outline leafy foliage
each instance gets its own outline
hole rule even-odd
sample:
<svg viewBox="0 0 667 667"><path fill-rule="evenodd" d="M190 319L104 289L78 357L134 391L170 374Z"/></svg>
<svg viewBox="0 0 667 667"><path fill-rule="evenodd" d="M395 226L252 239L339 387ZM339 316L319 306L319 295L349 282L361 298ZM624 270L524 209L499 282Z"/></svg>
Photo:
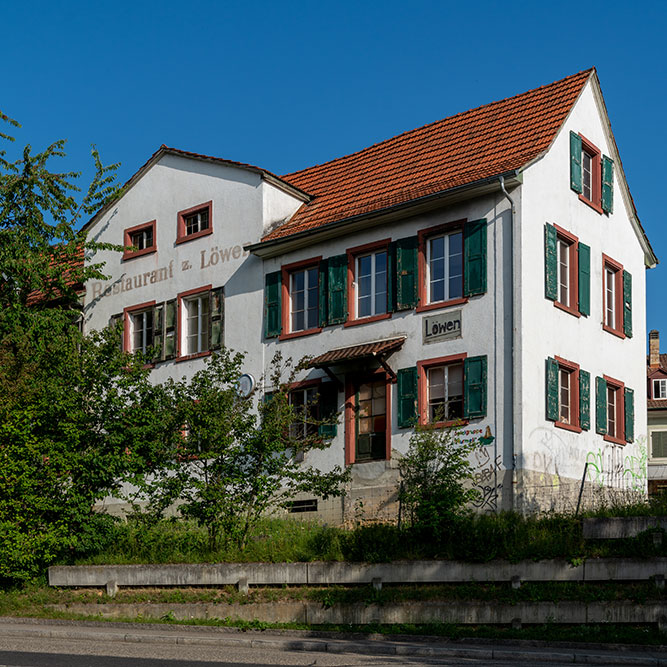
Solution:
<svg viewBox="0 0 667 667"><path fill-rule="evenodd" d="M478 491L466 485L472 478L473 470L468 457L479 444L476 440L461 440L457 429L439 428L432 425L418 426L410 439L408 451L398 464L402 479L400 499L413 526L440 542L445 532L464 511L467 504L478 497Z"/></svg>
<svg viewBox="0 0 667 667"><path fill-rule="evenodd" d="M329 446L317 433L318 420L313 420L313 434L296 436L290 427L301 416L290 402L288 388L296 371L289 362L283 363L279 357L274 360L269 383L278 389L269 396L256 392L252 398L240 398L237 388L244 356L223 349L206 360L206 366L189 380L167 381L162 389L169 395L171 428L180 425L180 438L173 448L157 450L154 463L147 474L139 474L134 481L139 490L136 500L148 499L148 511L138 515L153 521L159 518L167 507L178 500L180 513L207 528L209 551L231 543L243 551L252 529L262 516L286 505L301 491L325 498L341 494L349 474L338 467L325 473L301 463L295 453Z"/></svg>

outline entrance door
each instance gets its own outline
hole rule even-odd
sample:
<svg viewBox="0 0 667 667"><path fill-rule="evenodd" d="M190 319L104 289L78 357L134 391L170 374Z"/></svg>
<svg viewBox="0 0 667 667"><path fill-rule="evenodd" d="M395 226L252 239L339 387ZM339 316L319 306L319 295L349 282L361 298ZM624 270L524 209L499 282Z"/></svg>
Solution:
<svg viewBox="0 0 667 667"><path fill-rule="evenodd" d="M355 453L355 462L386 459L386 428L387 424L386 405L386 383L384 379L375 381L358 383L355 399L355 430L356 434Z"/></svg>

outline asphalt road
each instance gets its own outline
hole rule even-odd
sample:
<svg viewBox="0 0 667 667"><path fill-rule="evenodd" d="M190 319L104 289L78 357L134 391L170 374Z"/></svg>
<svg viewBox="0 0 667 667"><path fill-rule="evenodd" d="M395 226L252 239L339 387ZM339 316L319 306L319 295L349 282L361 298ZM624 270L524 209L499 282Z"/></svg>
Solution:
<svg viewBox="0 0 667 667"><path fill-rule="evenodd" d="M387 667L406 665L474 665L556 667L569 664L625 665L667 667L667 652L601 647L588 648L516 645L475 645L444 641L392 641L354 637L340 638L323 637L305 633L235 632L218 628L54 621L0 618L0 667L203 667L214 664L224 667L240 667L250 665L270 667L285 665L319 667L338 667L364 665Z"/></svg>

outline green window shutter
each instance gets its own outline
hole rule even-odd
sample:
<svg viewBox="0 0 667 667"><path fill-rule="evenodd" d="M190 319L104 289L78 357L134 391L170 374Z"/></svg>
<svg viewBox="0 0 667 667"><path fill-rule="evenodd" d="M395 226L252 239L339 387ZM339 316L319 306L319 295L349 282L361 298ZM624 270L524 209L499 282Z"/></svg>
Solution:
<svg viewBox="0 0 667 667"><path fill-rule="evenodd" d="M487 403L487 355L482 356L469 357L464 360L464 416L468 418L486 417Z"/></svg>
<svg viewBox="0 0 667 667"><path fill-rule="evenodd" d="M395 242L391 242L387 250L387 312L393 312L395 308L396 272L395 268L396 264L396 247Z"/></svg>
<svg viewBox="0 0 667 667"><path fill-rule="evenodd" d="M603 435L607 433L607 384L604 378L596 377L596 432Z"/></svg>
<svg viewBox="0 0 667 667"><path fill-rule="evenodd" d="M111 329L115 329L119 322L122 324L119 345L120 351L123 351L124 345L124 336L122 330L124 327L124 317L122 313L118 313L110 316L108 325Z"/></svg>
<svg viewBox="0 0 667 667"><path fill-rule="evenodd" d="M323 259L319 265L318 285L319 309L319 326L323 327L327 325L327 319L328 311L327 307L328 295L328 259Z"/></svg>
<svg viewBox="0 0 667 667"><path fill-rule="evenodd" d="M417 418L418 378L416 366L398 370L397 375L398 409L398 428L409 428L415 425Z"/></svg>
<svg viewBox="0 0 667 667"><path fill-rule="evenodd" d="M546 361L546 388L545 392L546 396L546 418L551 421L557 421L559 416L558 385L558 364L556 360L549 357Z"/></svg>
<svg viewBox="0 0 667 667"><path fill-rule="evenodd" d="M633 334L632 325L632 277L630 273L624 270L623 273L623 331L627 337L631 338Z"/></svg>
<svg viewBox="0 0 667 667"><path fill-rule="evenodd" d="M613 175L614 169L613 160L607 156L603 156L602 159L601 169L602 173L602 191L601 202L603 211L609 213L613 212Z"/></svg>
<svg viewBox="0 0 667 667"><path fill-rule="evenodd" d="M582 141L580 136L576 133L570 131L570 171L571 189L580 194L583 192L582 183L582 164L581 160L582 156Z"/></svg>
<svg viewBox="0 0 667 667"><path fill-rule="evenodd" d="M165 324L164 347L164 353L163 358L166 360L174 358L176 355L176 337L177 333L176 329L177 309L177 304L176 300L171 300L166 302L165 307Z"/></svg>
<svg viewBox="0 0 667 667"><path fill-rule="evenodd" d="M590 247L580 242L578 245L578 290L579 310L580 314L586 316L590 315Z"/></svg>
<svg viewBox="0 0 667 667"><path fill-rule="evenodd" d="M212 290L210 294L211 302L209 310L209 338L211 350L216 350L222 348L224 317L224 297L223 288L221 287Z"/></svg>
<svg viewBox="0 0 667 667"><path fill-rule="evenodd" d="M579 425L584 430L590 430L590 373L581 369L579 372Z"/></svg>
<svg viewBox="0 0 667 667"><path fill-rule="evenodd" d="M628 442L633 442L634 438L634 390L625 387L624 396L625 422L625 440Z"/></svg>
<svg viewBox="0 0 667 667"><path fill-rule="evenodd" d="M396 278L395 301L395 311L414 309L417 305L418 299L418 236L400 239L395 242L395 270Z"/></svg>
<svg viewBox="0 0 667 667"><path fill-rule="evenodd" d="M164 341L164 304L162 303L154 306L153 313L153 340L152 344L154 351L153 361L158 362L163 359Z"/></svg>
<svg viewBox="0 0 667 667"><path fill-rule="evenodd" d="M487 223L486 219L468 222L464 226L464 267L463 271L464 285L464 296L484 294L487 288Z"/></svg>
<svg viewBox="0 0 667 667"><path fill-rule="evenodd" d="M545 297L555 302L558 296L557 267L557 233L554 226L547 223L545 226Z"/></svg>
<svg viewBox="0 0 667 667"><path fill-rule="evenodd" d="M329 325L344 323L347 319L347 282L348 258L346 254L342 254L328 258L328 287L327 304L328 316L327 321Z"/></svg>
<svg viewBox="0 0 667 667"><path fill-rule="evenodd" d="M338 388L335 382L325 382L320 385L319 392L319 419L326 420L331 423L321 423L318 427L318 432L321 437L325 439L331 439L335 437L337 433L338 401Z"/></svg>
<svg viewBox="0 0 667 667"><path fill-rule="evenodd" d="M276 271L266 274L265 279L264 311L265 329L265 337L268 338L279 336L282 330L281 296L282 288L282 271Z"/></svg>

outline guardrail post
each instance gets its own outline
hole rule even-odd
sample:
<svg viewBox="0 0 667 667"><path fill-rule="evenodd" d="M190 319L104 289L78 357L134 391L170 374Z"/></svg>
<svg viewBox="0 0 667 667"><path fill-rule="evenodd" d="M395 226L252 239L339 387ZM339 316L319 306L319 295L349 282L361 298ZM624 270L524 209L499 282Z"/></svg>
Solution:
<svg viewBox="0 0 667 667"><path fill-rule="evenodd" d="M249 588L248 579L245 577L238 580L237 584L237 588L238 592L243 594L246 595L249 593Z"/></svg>
<svg viewBox="0 0 667 667"><path fill-rule="evenodd" d="M382 588L382 579L378 577L379 578L373 578L372 581L372 585L374 589L375 590L380 591Z"/></svg>
<svg viewBox="0 0 667 667"><path fill-rule="evenodd" d="M519 576L513 576L511 579L511 585L513 590L519 589L521 586L521 580Z"/></svg>
<svg viewBox="0 0 667 667"><path fill-rule="evenodd" d="M113 597L117 594L119 589L116 580L111 580L106 583L106 592L109 597Z"/></svg>

